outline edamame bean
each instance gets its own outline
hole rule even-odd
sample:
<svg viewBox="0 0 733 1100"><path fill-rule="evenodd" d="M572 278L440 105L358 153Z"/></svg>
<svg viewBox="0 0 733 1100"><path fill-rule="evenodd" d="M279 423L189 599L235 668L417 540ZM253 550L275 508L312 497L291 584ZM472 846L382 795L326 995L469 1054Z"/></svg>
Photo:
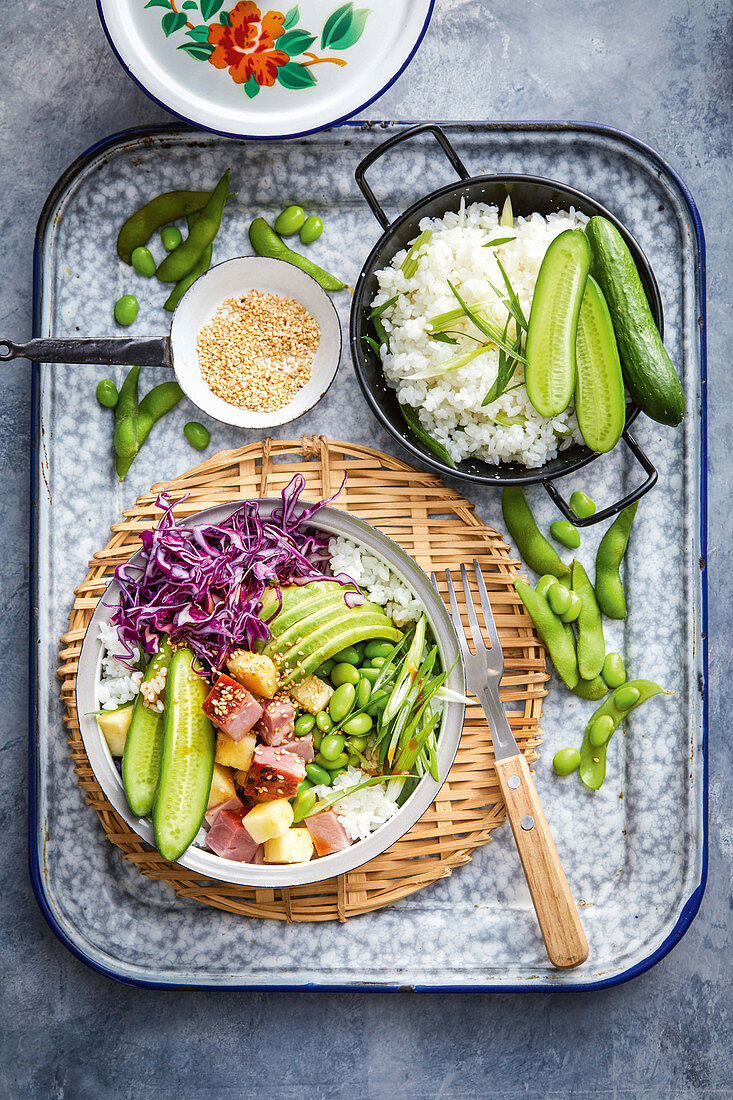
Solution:
<svg viewBox="0 0 733 1100"><path fill-rule="evenodd" d="M295 719L294 726L294 732L296 737L300 737L305 736L312 731L316 720L313 714L305 713L300 715Z"/></svg>
<svg viewBox="0 0 733 1100"><path fill-rule="evenodd" d="M603 536L597 552L596 565L595 591L600 608L607 617L615 619L626 619L626 603L623 585L620 576L619 568L625 553L639 502L636 502L622 511Z"/></svg>
<svg viewBox="0 0 733 1100"><path fill-rule="evenodd" d="M567 623L572 622L578 619L582 607L581 600L575 592L571 591L570 596L571 603L567 611L560 616L563 622Z"/></svg>
<svg viewBox="0 0 733 1100"><path fill-rule="evenodd" d="M360 756L356 754L353 754L348 756L347 762L349 766L356 767L361 767L361 761Z"/></svg>
<svg viewBox="0 0 733 1100"><path fill-rule="evenodd" d="M350 736L346 744L347 750L354 751L363 752L366 748L369 740L368 736Z"/></svg>
<svg viewBox="0 0 733 1100"><path fill-rule="evenodd" d="M363 713L354 716L343 723L342 728L344 733L349 736L354 735L363 735L368 733L373 727L373 720L368 714Z"/></svg>
<svg viewBox="0 0 733 1100"><path fill-rule="evenodd" d="M305 765L306 774L311 781L316 785L326 785L330 786L332 777L329 771L315 763L312 762Z"/></svg>
<svg viewBox="0 0 733 1100"><path fill-rule="evenodd" d="M110 379L103 379L98 384L96 390L96 396L100 405L107 408L114 408L118 400L118 391L115 382Z"/></svg>
<svg viewBox="0 0 733 1100"><path fill-rule="evenodd" d="M313 215L309 215L305 220L299 231L300 240L304 244L308 244L312 243L322 235L323 229L323 223L320 217Z"/></svg>
<svg viewBox="0 0 733 1100"><path fill-rule="evenodd" d="M299 795L312 788L313 784L306 778L301 781L296 789L296 793L290 801L293 802L294 798L298 797Z"/></svg>
<svg viewBox="0 0 733 1100"><path fill-rule="evenodd" d="M274 228L276 232L282 236L291 236L298 232L304 225L306 220L304 211L301 206L291 205L284 209L277 217L274 223Z"/></svg>
<svg viewBox="0 0 733 1100"><path fill-rule="evenodd" d="M316 726L324 734L329 733L333 727L333 722L328 712L324 710L320 712L316 715Z"/></svg>
<svg viewBox="0 0 733 1100"><path fill-rule="evenodd" d="M580 518L587 518L596 513L596 504L585 492L575 490L572 494L570 500L570 506L573 512Z"/></svg>
<svg viewBox="0 0 733 1100"><path fill-rule="evenodd" d="M183 430L185 436L188 441L196 450L201 451L207 448L210 442L210 434L207 428L202 424L198 422L191 421L186 423Z"/></svg>
<svg viewBox="0 0 733 1100"><path fill-rule="evenodd" d="M556 774L560 776L566 776L578 769L580 762L580 753L577 749L568 747L558 751L553 758L553 768Z"/></svg>
<svg viewBox="0 0 733 1100"><path fill-rule="evenodd" d="M372 685L369 679L362 676L357 685L356 690L356 704L360 709L366 706L371 694Z"/></svg>
<svg viewBox="0 0 733 1100"><path fill-rule="evenodd" d="M561 616L565 614L571 607L571 593L565 585L558 582L558 583L550 588L547 594L547 599L552 610L556 615Z"/></svg>
<svg viewBox="0 0 733 1100"><path fill-rule="evenodd" d="M609 715L605 714L599 716L592 724L589 731L589 736L590 744L594 747L599 747L604 744L612 734L614 729L614 723L613 718Z"/></svg>
<svg viewBox="0 0 733 1100"><path fill-rule="evenodd" d="M601 787L605 778L606 768L607 747L614 731L632 709L654 696L660 694L671 694L653 682L645 680L633 680L617 689L601 704L590 718L586 728L581 752L580 777L585 786L595 790ZM607 715L612 719L612 729L603 745L592 745L590 738L591 730L598 719ZM633 688L636 693L636 701L622 709L617 702L618 692L626 693L626 699L630 698L629 688Z"/></svg>
<svg viewBox="0 0 733 1100"><path fill-rule="evenodd" d="M329 676L335 662L331 659L324 661L314 674L317 677L321 678Z"/></svg>
<svg viewBox="0 0 733 1100"><path fill-rule="evenodd" d="M123 326L129 326L134 322L138 314L139 308L139 304L137 298L131 294L126 294L121 296L115 304L114 309L114 316L117 323Z"/></svg>
<svg viewBox="0 0 733 1100"><path fill-rule="evenodd" d="M546 597L549 590L552 586L558 583L557 578L551 574L546 574L541 576L537 583L535 590L540 594Z"/></svg>
<svg viewBox="0 0 733 1100"><path fill-rule="evenodd" d="M349 646L334 655L333 659L334 663L338 664L343 663L356 666L358 664L360 657L359 651L355 647Z"/></svg>
<svg viewBox="0 0 733 1100"><path fill-rule="evenodd" d="M320 759L316 758L319 765L325 766L332 775L336 772L341 771L348 765L348 754L343 752L332 761L321 761Z"/></svg>
<svg viewBox="0 0 733 1100"><path fill-rule="evenodd" d="M539 594L527 583L517 579L515 588L534 623L560 677L570 690L575 689L579 679L575 642L572 627L563 623L550 606L546 597Z"/></svg>
<svg viewBox="0 0 733 1100"><path fill-rule="evenodd" d="M180 245L182 241L182 232L177 226L169 225L162 228L160 235L163 246L168 252L172 251Z"/></svg>
<svg viewBox="0 0 733 1100"><path fill-rule="evenodd" d="M602 617L594 589L582 564L574 559L571 569L571 583L573 592L578 596L581 602L581 609L577 621L578 630L577 653L579 672L582 678L593 681L602 670L605 652L605 642L603 632Z"/></svg>
<svg viewBox="0 0 733 1100"><path fill-rule="evenodd" d="M323 738L320 748L320 756L327 761L333 761L343 752L345 743L345 737L338 734L329 734Z"/></svg>
<svg viewBox="0 0 733 1100"><path fill-rule="evenodd" d="M337 724L342 721L353 707L355 701L356 691L352 682L342 682L333 695L329 703L329 715L333 722Z"/></svg>
<svg viewBox="0 0 733 1100"><path fill-rule="evenodd" d="M631 683L627 683L615 690L614 695L614 701L619 710L625 711L634 706L639 701L639 689Z"/></svg>
<svg viewBox="0 0 733 1100"><path fill-rule="evenodd" d="M387 659L386 657L378 656L369 659L369 667L377 669L381 669L385 663Z"/></svg>
<svg viewBox="0 0 733 1100"><path fill-rule="evenodd" d="M609 688L617 688L624 684L626 680L626 674L622 658L618 653L610 652L605 657L601 671L601 675Z"/></svg>
<svg viewBox="0 0 733 1100"><path fill-rule="evenodd" d="M330 678L334 686L338 687L347 684L355 685L361 677L354 665L342 662L335 665L330 674Z"/></svg>
<svg viewBox="0 0 733 1100"><path fill-rule="evenodd" d="M550 532L554 540L571 549L577 549L581 544L581 540L580 535L576 527L567 520L556 520L550 524Z"/></svg>
<svg viewBox="0 0 733 1100"><path fill-rule="evenodd" d="M132 252L131 261L132 265L135 271L142 276L146 277L150 277L155 275L157 265L153 256L149 249L143 246L139 246Z"/></svg>
<svg viewBox="0 0 733 1100"><path fill-rule="evenodd" d="M364 653L366 658L378 658L376 657L386 658L391 654L393 647L391 643L376 640L371 641L366 644Z"/></svg>
<svg viewBox="0 0 733 1100"><path fill-rule="evenodd" d="M367 667L363 667L359 669L360 677L367 679L372 686L379 676L381 671L379 668Z"/></svg>
<svg viewBox="0 0 733 1100"><path fill-rule="evenodd" d="M502 493L502 513L508 530L515 542L521 558L539 574L551 574L559 578L565 577L570 569L560 558L556 551L539 530L521 486L506 486Z"/></svg>
<svg viewBox="0 0 733 1100"><path fill-rule="evenodd" d="M316 725L312 730L313 746L314 752L317 753L320 748L324 734Z"/></svg>
<svg viewBox="0 0 733 1100"><path fill-rule="evenodd" d="M296 797L292 804L293 814L293 824L301 821L313 808L318 800L318 798L314 790L310 789Z"/></svg>

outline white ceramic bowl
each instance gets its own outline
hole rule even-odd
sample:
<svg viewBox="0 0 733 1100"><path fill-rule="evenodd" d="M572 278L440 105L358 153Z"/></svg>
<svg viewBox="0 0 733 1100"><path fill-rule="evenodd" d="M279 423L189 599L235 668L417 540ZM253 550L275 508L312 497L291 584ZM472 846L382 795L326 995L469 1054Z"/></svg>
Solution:
<svg viewBox="0 0 733 1100"><path fill-rule="evenodd" d="M197 407L217 420L240 427L265 429L284 424L303 415L318 403L328 390L339 367L342 339L340 320L332 300L313 277L292 264L272 258L249 256L229 259L214 266L196 280L182 297L173 316L170 335L172 363L178 381L185 393ZM224 300L244 294L251 289L286 296L299 302L317 322L320 330L319 344L313 360L310 379L287 404L271 412L258 412L228 403L212 391L202 377L197 350L197 336L201 328L210 322Z"/></svg>
<svg viewBox="0 0 733 1100"><path fill-rule="evenodd" d="M216 880L254 886L281 887L313 883L353 870L384 851L408 831L433 802L449 771L457 750L463 726L464 704L449 702L445 704L438 739L438 782L425 775L399 812L365 839L343 851L292 866L254 865L227 860L192 845L178 862L187 868ZM107 589L95 611L84 638L77 675L76 698L82 738L94 774L111 804L125 821L144 840L154 847L151 819L139 819L131 813L124 794L121 778L93 713L99 709L97 690L101 674L102 646L98 639L99 622L108 620L120 595L115 581ZM419 566L394 542L364 521L327 505L317 514L315 526L331 534L342 535L374 550L419 595L438 646L443 667L451 669L446 685L459 692L465 692L465 675L453 625L442 601ZM241 502L209 508L185 520L184 526L220 522L241 506ZM277 497L259 501L261 511L267 515L282 502ZM139 554L130 559L135 564Z"/></svg>

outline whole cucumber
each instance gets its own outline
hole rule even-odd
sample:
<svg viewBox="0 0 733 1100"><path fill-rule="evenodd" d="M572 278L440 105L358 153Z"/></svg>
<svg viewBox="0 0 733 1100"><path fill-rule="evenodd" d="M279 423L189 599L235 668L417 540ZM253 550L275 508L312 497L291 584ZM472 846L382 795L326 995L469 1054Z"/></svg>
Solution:
<svg viewBox="0 0 733 1100"><path fill-rule="evenodd" d="M610 312L627 388L636 403L651 419L675 427L682 421L685 411L685 401L681 383L657 329L632 256L622 236L611 222L599 215L590 220L585 231L591 246L591 272L601 288Z"/></svg>

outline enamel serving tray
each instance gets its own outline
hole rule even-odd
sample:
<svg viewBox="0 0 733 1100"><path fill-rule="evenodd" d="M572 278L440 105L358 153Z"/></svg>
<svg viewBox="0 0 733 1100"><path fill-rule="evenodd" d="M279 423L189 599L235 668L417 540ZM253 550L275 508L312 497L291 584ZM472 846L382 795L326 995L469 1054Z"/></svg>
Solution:
<svg viewBox="0 0 733 1100"><path fill-rule="evenodd" d="M678 431L638 418L638 439L660 471L659 485L641 502L628 555L629 619L607 625L607 647L623 653L629 675L655 678L675 695L643 706L611 744L607 784L596 794L551 773L551 756L564 744L579 744L592 706L553 683L543 711L545 742L535 767L537 784L590 942L590 959L574 972L557 972L547 961L512 838L506 826L449 878L380 911L342 923L295 924L235 917L174 895L166 885L144 878L110 845L75 781L64 734L56 677L58 639L66 628L74 588L121 513L141 492L201 461L182 436L182 423L199 416L185 403L155 429L121 487L112 475L110 415L93 399L97 381L121 368L33 367L35 465L32 549L35 600L30 755L30 869L39 904L58 937L87 964L120 980L157 987L473 990L588 989L614 985L648 969L676 944L699 908L706 876L706 502L704 242L697 210L683 182L657 154L633 138L603 127L569 123L445 124L471 173L526 172L564 180L597 198L630 227L654 265L664 305L666 342L683 378L689 414ZM238 189L216 243L215 260L246 252L248 220L261 213L270 219L290 200L322 216L326 229L309 254L352 284L380 231L354 185L353 168L397 123L356 124L283 144L243 144L177 128L114 135L78 158L52 191L39 221L35 258L35 335L113 334L112 305L122 292L136 292L142 304L135 335L163 334L165 290L120 265L114 247L119 221L140 203L159 191L210 186L228 166ZM398 453L362 401L346 349L334 384L318 406L286 429L288 435L321 433ZM371 183L391 217L451 177L428 143L417 142L381 159ZM620 449L562 482L563 494L584 488L601 505L633 486L638 471ZM486 523L502 529L499 494L491 490L462 486ZM245 444L262 435L212 423L212 451ZM542 526L558 515L541 486L527 493ZM579 556L591 569L600 531L585 532ZM334 298L347 327L349 296ZM149 386L163 380L165 371L145 369Z"/></svg>

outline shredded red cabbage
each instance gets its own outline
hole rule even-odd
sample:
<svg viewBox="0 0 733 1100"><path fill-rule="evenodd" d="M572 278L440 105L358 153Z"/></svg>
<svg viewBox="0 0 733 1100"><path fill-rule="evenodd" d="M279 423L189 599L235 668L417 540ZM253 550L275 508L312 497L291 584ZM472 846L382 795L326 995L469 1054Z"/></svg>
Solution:
<svg viewBox="0 0 733 1100"><path fill-rule="evenodd" d="M262 518L257 500L248 501L220 525L204 524L191 528L177 526L172 508L187 497L172 503L166 493L159 496L156 505L164 511L155 528L142 532L143 560L141 565L122 564L114 572L121 591L120 604L111 617L123 644L130 649L138 644L148 655L157 652L160 635L169 635L173 643L186 643L197 655L205 672L221 670L231 650L240 645L250 649L271 635L266 621L258 617L266 587L278 587L278 602L270 618L275 616L281 607L280 584L304 584L314 580L333 579L350 587L344 594L348 607L365 599L355 582L345 574L329 574L328 535L307 526L313 516L340 493L344 484L332 498L297 509L298 501L306 482L301 475L296 475L282 493L282 506L274 510L270 518Z"/></svg>

